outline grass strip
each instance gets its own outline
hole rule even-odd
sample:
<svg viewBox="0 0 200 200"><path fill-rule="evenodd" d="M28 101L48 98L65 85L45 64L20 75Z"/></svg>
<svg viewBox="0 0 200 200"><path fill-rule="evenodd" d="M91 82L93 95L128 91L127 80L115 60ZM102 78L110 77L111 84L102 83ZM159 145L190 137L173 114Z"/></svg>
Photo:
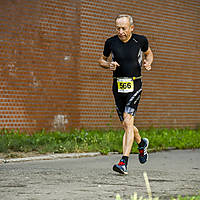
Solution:
<svg viewBox="0 0 200 200"><path fill-rule="evenodd" d="M122 142L124 131L122 130L75 130L68 132L62 132L56 131L52 132L48 132L44 130L37 132L33 134L28 134L24 132L13 130L2 129L0 132L0 152L8 154L12 152L37 152L41 154L50 153L69 153L73 152L77 153L84 152L101 152L102 154L106 154L110 152L117 152L122 153ZM200 148L200 129L194 130L187 128L183 129L152 128L139 130L142 137L147 137L150 142L149 149L152 151L159 151L169 149L169 148L182 149ZM132 153L138 152L135 142L132 149Z"/></svg>

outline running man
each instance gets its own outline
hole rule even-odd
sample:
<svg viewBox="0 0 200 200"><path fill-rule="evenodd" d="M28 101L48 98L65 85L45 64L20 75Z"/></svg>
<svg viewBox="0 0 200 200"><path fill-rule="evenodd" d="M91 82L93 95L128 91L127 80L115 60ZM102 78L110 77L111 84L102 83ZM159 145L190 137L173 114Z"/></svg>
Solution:
<svg viewBox="0 0 200 200"><path fill-rule="evenodd" d="M113 93L115 101L117 113L122 124L125 132L123 138L123 155L119 163L113 166L113 170L119 173L124 174L128 174L127 168L129 156L131 152L132 147L134 140L137 142L139 151L139 160L142 164L146 162L148 158L147 149L149 142L147 138L141 138L138 130L134 125L134 119L140 99L142 91L141 69L142 65L142 56L144 52L144 60L143 65L147 71L151 70L151 65L153 61L153 54L148 44L148 40L145 36L139 35L133 33L134 25L132 16L128 15L118 15L115 20L115 24L117 33L118 34L106 40L104 48L103 54L99 60L100 66L113 72ZM111 53L112 57L112 61L110 62L107 60Z"/></svg>

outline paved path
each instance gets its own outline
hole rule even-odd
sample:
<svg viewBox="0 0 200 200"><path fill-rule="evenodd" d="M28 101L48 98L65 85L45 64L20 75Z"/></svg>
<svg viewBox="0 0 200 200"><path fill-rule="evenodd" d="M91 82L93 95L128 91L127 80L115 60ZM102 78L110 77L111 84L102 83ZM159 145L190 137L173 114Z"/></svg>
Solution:
<svg viewBox="0 0 200 200"><path fill-rule="evenodd" d="M135 192L140 196L148 197L143 176L143 172L146 171L148 175L153 196L158 196L162 199L170 199L171 196L184 195L192 195L197 194L200 190L200 149L196 150L175 150L150 154L149 160L147 164L141 165L138 160L136 155L131 155L129 162L129 175L119 175L112 171L112 165L119 161L120 155L100 156L94 157L70 158L51 160L45 160L24 162L12 163L4 163L0 164L0 199L3 200L87 200L115 200L116 194L119 193L123 200L130 200L130 196Z"/></svg>

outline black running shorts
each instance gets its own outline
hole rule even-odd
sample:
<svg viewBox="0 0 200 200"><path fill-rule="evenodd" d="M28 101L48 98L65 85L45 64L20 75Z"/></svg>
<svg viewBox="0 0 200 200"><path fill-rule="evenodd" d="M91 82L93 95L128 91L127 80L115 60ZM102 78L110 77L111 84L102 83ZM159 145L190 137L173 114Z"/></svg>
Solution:
<svg viewBox="0 0 200 200"><path fill-rule="evenodd" d="M116 108L120 121L122 121L124 120L123 115L124 112L133 115L131 116L135 116L138 106L141 97L142 89L142 80L140 79L134 80L134 90L133 92L125 93L119 93L118 91L117 80L115 79L113 79L113 93L115 101L116 107Z"/></svg>

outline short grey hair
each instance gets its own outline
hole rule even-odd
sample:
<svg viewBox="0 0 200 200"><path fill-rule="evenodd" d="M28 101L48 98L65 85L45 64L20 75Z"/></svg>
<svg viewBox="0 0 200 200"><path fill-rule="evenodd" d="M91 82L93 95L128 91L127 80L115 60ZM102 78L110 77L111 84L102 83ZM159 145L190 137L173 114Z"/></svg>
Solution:
<svg viewBox="0 0 200 200"><path fill-rule="evenodd" d="M130 25L134 25L134 21L132 16L130 15L124 14L122 14L118 15L115 19L115 23L117 19L125 17L129 19Z"/></svg>

